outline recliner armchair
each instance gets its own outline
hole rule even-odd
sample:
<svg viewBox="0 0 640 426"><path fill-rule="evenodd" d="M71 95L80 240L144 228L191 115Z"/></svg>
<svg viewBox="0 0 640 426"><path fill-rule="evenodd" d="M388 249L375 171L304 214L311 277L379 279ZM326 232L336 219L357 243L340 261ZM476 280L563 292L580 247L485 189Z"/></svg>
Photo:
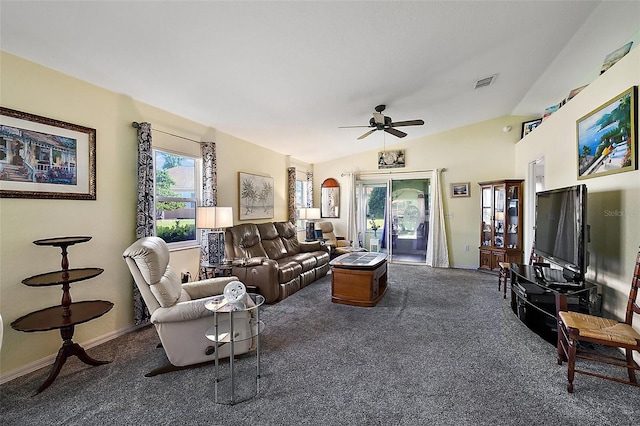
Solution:
<svg viewBox="0 0 640 426"><path fill-rule="evenodd" d="M239 280L234 276L209 279L181 284L179 274L169 266L170 253L165 241L157 237L145 237L138 240L125 250L123 257L128 266L145 303L151 315L151 322L155 327L170 364L152 371L145 376L149 377L167 372L200 365L213 361L217 349L219 358L229 357L229 344L217 345L205 337L206 331L213 326L213 314L204 306L214 296L222 294L225 286L230 282ZM234 349L236 355L245 353L253 349L252 321L249 312L234 312L234 332L237 336ZM228 316L219 319L219 331L230 330Z"/></svg>
<svg viewBox="0 0 640 426"><path fill-rule="evenodd" d="M366 249L353 247L352 242L347 240L343 237L337 237L334 232L333 223L328 221L316 222L317 228L321 230L326 244L330 246L331 250L331 257L335 257L344 254L352 252L359 252L366 251Z"/></svg>

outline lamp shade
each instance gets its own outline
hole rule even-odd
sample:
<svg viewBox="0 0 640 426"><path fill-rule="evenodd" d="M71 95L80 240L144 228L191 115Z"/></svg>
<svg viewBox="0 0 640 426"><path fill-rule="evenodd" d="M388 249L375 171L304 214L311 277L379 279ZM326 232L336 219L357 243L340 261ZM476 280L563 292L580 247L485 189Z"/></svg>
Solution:
<svg viewBox="0 0 640 426"><path fill-rule="evenodd" d="M320 219L320 209L318 208L303 208L299 209L299 219L305 220L312 219Z"/></svg>
<svg viewBox="0 0 640 426"><path fill-rule="evenodd" d="M210 229L230 227L233 226L233 211L232 207L219 207L197 207L196 216L196 228L201 229Z"/></svg>

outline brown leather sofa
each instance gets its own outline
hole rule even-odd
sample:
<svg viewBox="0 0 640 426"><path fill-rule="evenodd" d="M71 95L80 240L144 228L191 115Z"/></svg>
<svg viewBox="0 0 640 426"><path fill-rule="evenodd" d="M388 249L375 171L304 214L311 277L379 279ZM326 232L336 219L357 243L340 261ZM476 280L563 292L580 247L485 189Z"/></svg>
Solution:
<svg viewBox="0 0 640 426"><path fill-rule="evenodd" d="M267 303L273 303L282 300L318 279L326 275L329 269L329 250L320 241L298 242L296 226L289 222L269 222L257 224L246 223L227 228L225 234L225 257L233 262L231 274L238 277L246 286L256 286Z"/></svg>

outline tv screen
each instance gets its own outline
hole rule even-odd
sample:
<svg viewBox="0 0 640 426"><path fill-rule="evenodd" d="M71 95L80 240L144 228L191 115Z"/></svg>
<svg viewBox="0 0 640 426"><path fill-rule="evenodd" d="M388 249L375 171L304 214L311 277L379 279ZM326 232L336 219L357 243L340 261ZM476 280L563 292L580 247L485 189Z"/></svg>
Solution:
<svg viewBox="0 0 640 426"><path fill-rule="evenodd" d="M536 193L535 246L534 250L536 254L561 267L566 271L570 271L569 275L574 280L583 280L586 272L587 264L586 240L587 236L586 211L587 189L585 184L562 188Z"/></svg>

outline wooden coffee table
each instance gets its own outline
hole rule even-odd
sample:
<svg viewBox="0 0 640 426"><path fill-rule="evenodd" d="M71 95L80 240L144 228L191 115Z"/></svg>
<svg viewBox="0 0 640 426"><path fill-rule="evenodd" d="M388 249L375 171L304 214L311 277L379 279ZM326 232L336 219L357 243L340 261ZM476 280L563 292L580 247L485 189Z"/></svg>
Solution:
<svg viewBox="0 0 640 426"><path fill-rule="evenodd" d="M365 307L373 307L381 300L387 290L387 270L386 253L356 252L341 255L330 262L332 274L332 302Z"/></svg>

